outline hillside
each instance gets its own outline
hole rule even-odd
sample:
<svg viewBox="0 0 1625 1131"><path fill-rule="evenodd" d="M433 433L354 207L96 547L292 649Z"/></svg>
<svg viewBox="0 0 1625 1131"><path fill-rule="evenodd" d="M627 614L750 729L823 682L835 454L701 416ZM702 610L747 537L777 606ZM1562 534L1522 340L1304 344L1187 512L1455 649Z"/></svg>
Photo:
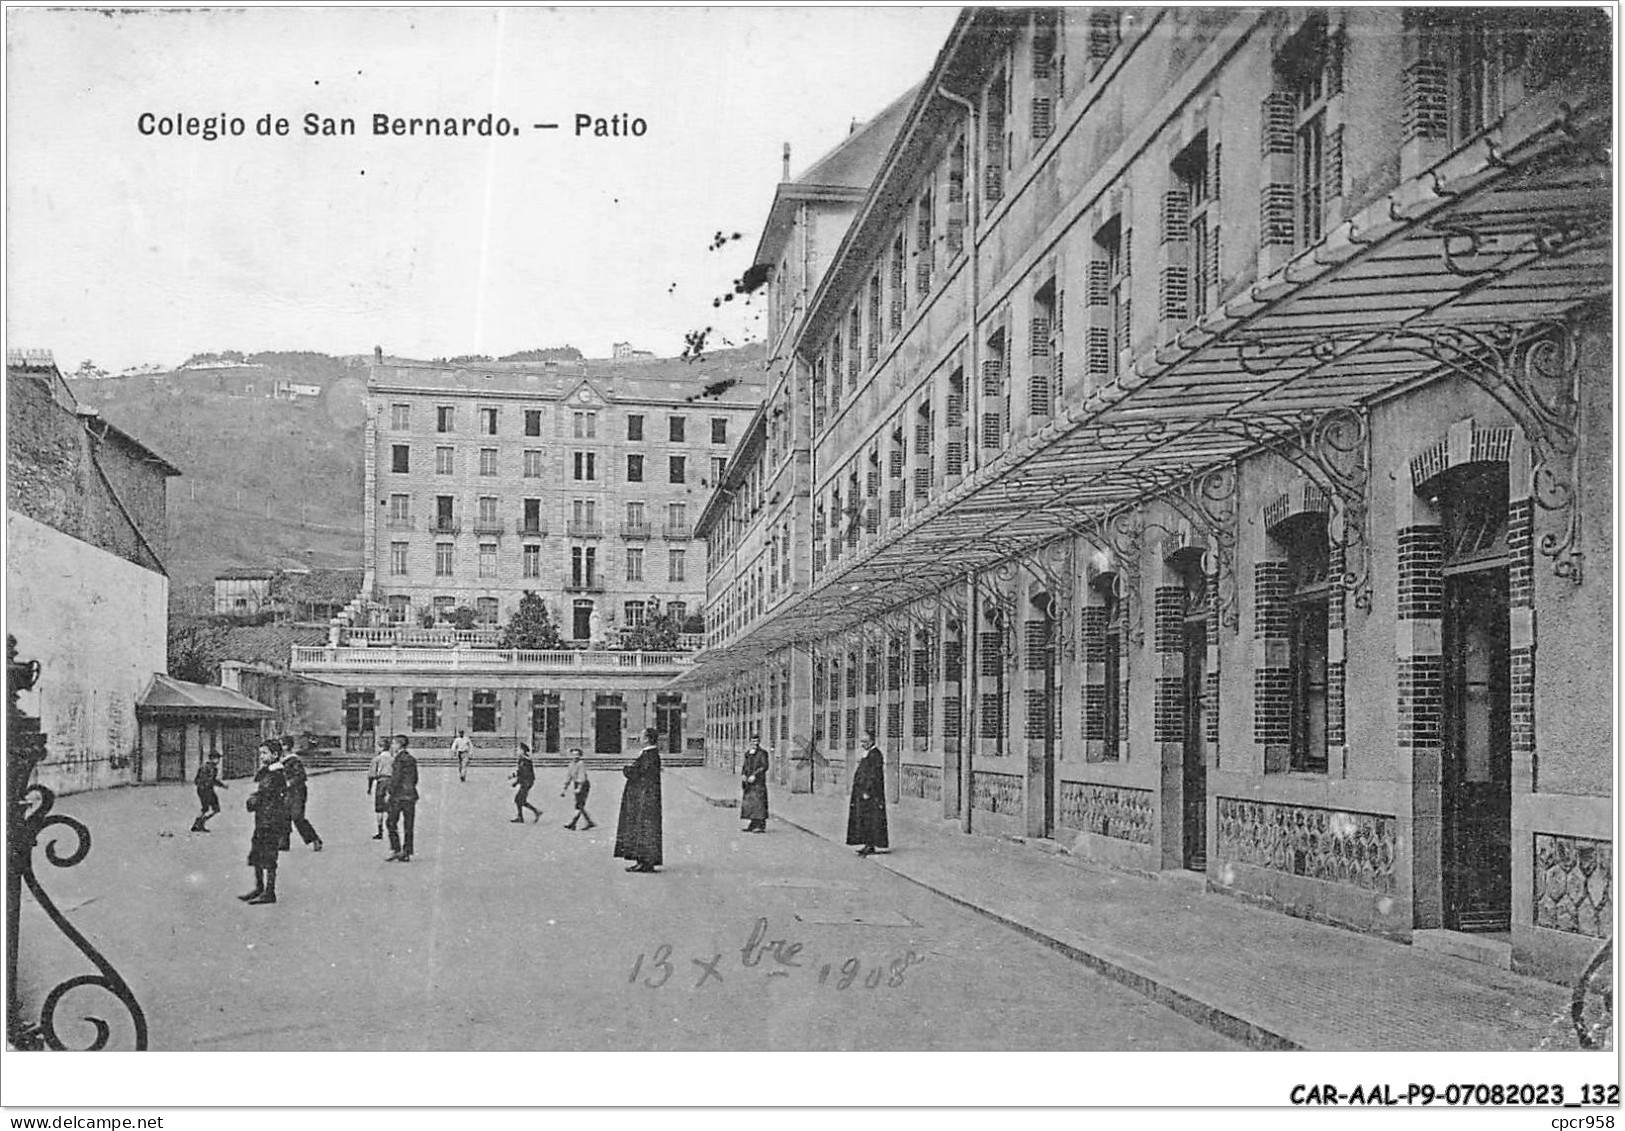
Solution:
<svg viewBox="0 0 1625 1131"><path fill-rule="evenodd" d="M212 578L228 567L294 566L353 567L361 564L362 427L366 372L329 357L327 366L312 364L313 355L301 355L290 366L265 365L257 370L184 370L162 375L69 382L75 396L173 462L184 474L170 484L168 502L172 607L179 612L207 612L212 603ZM321 395L291 401L222 390L215 379L225 371L268 384L275 379L325 386Z"/></svg>

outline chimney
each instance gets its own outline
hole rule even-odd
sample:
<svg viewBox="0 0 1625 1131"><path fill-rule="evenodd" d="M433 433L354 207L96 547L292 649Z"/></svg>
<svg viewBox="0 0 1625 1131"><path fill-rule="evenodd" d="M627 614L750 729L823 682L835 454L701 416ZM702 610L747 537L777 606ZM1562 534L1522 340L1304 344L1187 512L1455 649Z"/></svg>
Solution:
<svg viewBox="0 0 1625 1131"><path fill-rule="evenodd" d="M854 117L851 120L849 128L849 136L854 133L859 127L859 120Z"/></svg>
<svg viewBox="0 0 1625 1131"><path fill-rule="evenodd" d="M375 346L374 354L375 360L375 364L382 364L383 358L382 346Z"/></svg>
<svg viewBox="0 0 1625 1131"><path fill-rule="evenodd" d="M787 182L790 180L791 145L787 140L783 145L782 160L782 173L781 180Z"/></svg>

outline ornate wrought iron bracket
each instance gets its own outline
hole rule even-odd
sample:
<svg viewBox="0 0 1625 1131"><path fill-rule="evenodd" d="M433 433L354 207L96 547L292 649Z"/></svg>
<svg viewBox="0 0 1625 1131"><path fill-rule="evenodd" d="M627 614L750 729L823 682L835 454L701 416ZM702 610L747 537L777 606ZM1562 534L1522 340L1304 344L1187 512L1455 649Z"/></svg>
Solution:
<svg viewBox="0 0 1625 1131"><path fill-rule="evenodd" d="M1327 493L1330 504L1328 539L1332 546L1341 550L1343 562L1341 581L1355 608L1368 613L1372 606L1369 531L1369 485L1372 466L1369 423L1365 410L1338 406L1318 416L1307 413L1284 415L1266 414L1243 418L1218 418L1210 427L1245 441L1284 460Z"/></svg>
<svg viewBox="0 0 1625 1131"><path fill-rule="evenodd" d="M1197 532L1207 540L1207 558L1202 569L1217 583L1217 621L1234 632L1239 631L1238 588L1235 565L1238 532L1237 513L1237 491L1239 474L1233 462L1208 470L1155 496L1155 500L1167 504ZM1168 534L1177 533L1148 523L1145 529L1156 529Z"/></svg>
<svg viewBox="0 0 1625 1131"><path fill-rule="evenodd" d="M1391 343L1438 365L1443 371L1473 383L1496 400L1520 426L1531 449L1531 494L1538 507L1554 514L1559 528L1542 534L1538 544L1541 555L1552 560L1555 575L1578 585L1583 582L1582 517L1577 485L1583 458L1584 426L1580 384L1580 349L1576 315L1561 321L1551 320L1522 325L1503 324L1487 327L1411 324L1394 333Z"/></svg>
<svg viewBox="0 0 1625 1131"><path fill-rule="evenodd" d="M74 867L88 855L92 844L89 829L79 820L53 812L56 796L47 786L29 783L36 765L46 757L46 738L38 729L38 720L21 712L16 705L17 694L32 687L39 677L39 663L17 661L15 639L8 636L7 799L7 921L8 1039L14 1048L69 1051L58 1027L58 1013L66 998L76 990L93 986L113 995L129 1014L134 1032L134 1048L139 1051L148 1048L147 1020L129 985L87 937L70 922L47 893L34 871L34 850L44 835L44 856L54 867ZM60 983L45 996L38 1021L27 1020L18 990L21 894L25 887L41 910L98 972L74 976ZM102 1016L85 1016L96 1035L80 1052L107 1048L113 1028ZM75 837L72 851L60 854L53 830L66 829Z"/></svg>
<svg viewBox="0 0 1625 1131"><path fill-rule="evenodd" d="M1144 627L1140 609L1140 577L1144 530L1144 524L1136 503L1133 507L1122 509L1095 520L1084 533L1095 545L1108 551L1114 560L1115 570L1113 585L1129 640L1137 646L1144 641Z"/></svg>

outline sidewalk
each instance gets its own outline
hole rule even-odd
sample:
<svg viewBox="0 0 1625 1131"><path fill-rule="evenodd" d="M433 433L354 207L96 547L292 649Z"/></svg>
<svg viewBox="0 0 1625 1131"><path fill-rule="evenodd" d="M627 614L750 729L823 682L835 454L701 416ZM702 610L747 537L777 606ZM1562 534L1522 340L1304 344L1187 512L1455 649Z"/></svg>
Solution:
<svg viewBox="0 0 1625 1131"><path fill-rule="evenodd" d="M1052 848L989 836L965 836L956 826L902 812L890 806L892 850L870 862L1038 940L1196 1021L1254 1048L1332 1051L1486 1051L1578 1048L1568 1024L1568 991L1563 987L1498 969L1254 907L1176 879L1149 878L1092 864ZM772 818L838 844L845 844L845 794L801 795L773 787ZM713 768L672 771L681 784L717 805L738 805L738 778Z"/></svg>

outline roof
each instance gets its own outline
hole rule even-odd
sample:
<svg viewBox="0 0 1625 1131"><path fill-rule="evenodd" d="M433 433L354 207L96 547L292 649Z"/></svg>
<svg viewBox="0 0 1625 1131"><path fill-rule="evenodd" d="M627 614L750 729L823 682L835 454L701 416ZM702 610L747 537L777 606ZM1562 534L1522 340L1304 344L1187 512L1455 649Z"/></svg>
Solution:
<svg viewBox="0 0 1625 1131"><path fill-rule="evenodd" d="M1512 375L1541 349L1569 358L1563 381L1580 379L1574 320L1606 312L1612 280L1611 90L1585 77L1567 76L1523 101L1503 122L1496 137L1472 141L1346 218L1314 245L1221 301L1171 340L1142 346L1117 378L1059 405L1055 418L970 469L962 480L868 547L861 547L734 642L699 654L683 683L702 684L750 668L784 646L828 639L924 599L952 607L961 580L1015 559L1047 585L1066 586L1065 571L1044 550L1080 536L1107 559L1136 562L1147 523L1135 516L1148 501L1164 504L1215 541L1219 576L1234 578L1235 462L1270 451L1339 498L1345 517L1343 586L1357 606L1372 599L1374 551L1367 526L1373 462L1365 407L1427 381L1482 374L1517 389L1533 378ZM1578 585L1582 576L1576 431L1536 394L1525 391L1500 400L1533 443L1545 444L1555 482L1553 532L1541 550L1556 575ZM1235 627L1234 586L1219 593L1221 622ZM1562 235L1554 238L1551 217L1562 216Z"/></svg>
<svg viewBox="0 0 1625 1131"><path fill-rule="evenodd" d="M904 93L868 122L860 126L799 176L778 186L753 258L754 264L771 263L775 257L772 253L788 230L795 205L807 200L856 205L862 202L918 91L916 86Z"/></svg>
<svg viewBox="0 0 1625 1131"><path fill-rule="evenodd" d="M221 687L204 685L175 679L160 673L153 676L152 682L136 702L137 715L170 715L268 718L276 716L272 709L237 692Z"/></svg>
<svg viewBox="0 0 1625 1131"><path fill-rule="evenodd" d="M310 603L348 603L362 591L365 570L361 568L316 568L306 571L282 571L273 587L275 596L292 601Z"/></svg>
<svg viewBox="0 0 1625 1131"><path fill-rule="evenodd" d="M240 568L233 568L221 571L215 575L215 581L250 580L268 580L276 576L277 571L272 569Z"/></svg>
<svg viewBox="0 0 1625 1131"><path fill-rule="evenodd" d="M84 421L87 429L98 439L115 442L137 461L155 465L166 476L181 476L182 471L146 445L102 416L98 409L80 404L52 359L50 351L32 350L9 350L6 375L41 383L53 402L65 412Z"/></svg>
<svg viewBox="0 0 1625 1131"><path fill-rule="evenodd" d="M917 85L910 88L883 109L874 118L858 127L793 181L796 185L839 185L867 191L919 90Z"/></svg>
<svg viewBox="0 0 1625 1131"><path fill-rule="evenodd" d="M696 362L673 358L651 359L591 360L575 362L486 362L461 364L388 357L370 367L369 389L376 392L418 392L562 401L585 379L611 402L714 405L731 408L751 408L760 400L765 378L764 351L758 346L712 352Z"/></svg>
<svg viewBox="0 0 1625 1131"><path fill-rule="evenodd" d="M223 634L218 651L219 659L266 664L284 669L290 665L292 648L297 645L318 646L326 644L329 634L325 627L270 624L257 626L234 626L227 628Z"/></svg>
<svg viewBox="0 0 1625 1131"><path fill-rule="evenodd" d="M95 410L81 406L77 412L95 422L92 427L93 434L104 440L113 440L125 448L135 459L154 465L166 476L181 476L184 472L145 444L105 419Z"/></svg>

